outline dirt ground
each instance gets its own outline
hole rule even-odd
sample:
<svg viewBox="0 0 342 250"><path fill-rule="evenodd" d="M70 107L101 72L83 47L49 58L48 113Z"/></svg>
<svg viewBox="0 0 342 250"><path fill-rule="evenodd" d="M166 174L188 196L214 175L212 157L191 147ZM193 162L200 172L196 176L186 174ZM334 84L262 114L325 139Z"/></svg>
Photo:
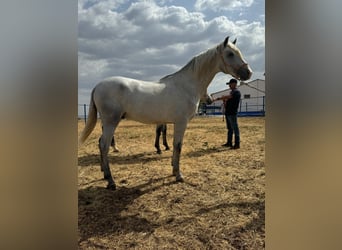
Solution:
<svg viewBox="0 0 342 250"><path fill-rule="evenodd" d="M171 151L165 151L159 156L154 148L155 126L124 120L120 124L116 132L116 141L120 152L115 152L111 149L109 155L110 167L118 189L114 191L105 189L107 184L100 169L100 159L98 147L98 139L101 133L101 126L99 122L93 132L78 152L78 217L79 249L265 249L265 118L238 118L241 137L241 149L231 150L221 146L226 140L226 129L222 117L196 117L189 123L185 134L180 164L185 181L181 183L175 182L171 165L173 125L168 125L168 142L171 147ZM84 121L79 121L79 134L84 126Z"/></svg>

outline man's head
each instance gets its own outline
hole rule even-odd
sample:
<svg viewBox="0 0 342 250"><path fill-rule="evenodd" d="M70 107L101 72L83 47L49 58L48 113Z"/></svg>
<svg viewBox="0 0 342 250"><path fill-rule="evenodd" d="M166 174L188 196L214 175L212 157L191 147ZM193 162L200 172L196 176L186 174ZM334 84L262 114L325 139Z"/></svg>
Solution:
<svg viewBox="0 0 342 250"><path fill-rule="evenodd" d="M232 89L236 88L237 84L237 80L233 78L228 82L227 81L227 86L228 84L231 89Z"/></svg>

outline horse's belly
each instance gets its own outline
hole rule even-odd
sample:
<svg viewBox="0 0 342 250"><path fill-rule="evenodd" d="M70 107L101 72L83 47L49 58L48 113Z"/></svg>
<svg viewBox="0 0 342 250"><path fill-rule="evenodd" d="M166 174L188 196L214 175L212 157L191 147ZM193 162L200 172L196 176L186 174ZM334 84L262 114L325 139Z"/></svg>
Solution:
<svg viewBox="0 0 342 250"><path fill-rule="evenodd" d="M161 103L153 105L138 105L131 109L127 111L125 117L128 119L133 120L144 123L154 123L158 124L165 123L172 123L176 122L180 120L188 120L192 118L195 114L196 110L196 105L189 105L189 103L181 105L173 102L172 104L166 105L161 104Z"/></svg>
<svg viewBox="0 0 342 250"><path fill-rule="evenodd" d="M173 116L165 116L163 113L162 115L157 112L150 111L146 110L143 111L145 112L138 112L140 113L134 112L127 112L125 116L126 119L131 120L132 120L144 123L151 123L155 124L166 123L172 123L175 121Z"/></svg>

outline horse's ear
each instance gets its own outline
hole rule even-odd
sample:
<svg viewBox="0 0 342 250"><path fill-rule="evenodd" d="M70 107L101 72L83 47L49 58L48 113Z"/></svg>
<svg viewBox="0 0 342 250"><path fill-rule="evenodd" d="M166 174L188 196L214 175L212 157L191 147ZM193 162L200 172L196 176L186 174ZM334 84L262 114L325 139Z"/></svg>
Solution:
<svg viewBox="0 0 342 250"><path fill-rule="evenodd" d="M225 48L227 44L229 39L229 36L227 36L224 41L223 44Z"/></svg>
<svg viewBox="0 0 342 250"><path fill-rule="evenodd" d="M236 39L232 42L235 46L237 39L238 38L235 38Z"/></svg>

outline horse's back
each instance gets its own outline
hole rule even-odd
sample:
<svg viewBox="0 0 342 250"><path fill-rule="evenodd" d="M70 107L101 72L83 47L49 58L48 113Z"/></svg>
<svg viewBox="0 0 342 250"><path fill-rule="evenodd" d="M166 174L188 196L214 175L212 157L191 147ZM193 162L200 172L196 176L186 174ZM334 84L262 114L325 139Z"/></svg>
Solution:
<svg viewBox="0 0 342 250"><path fill-rule="evenodd" d="M95 86L95 95L103 97L104 96L117 95L121 95L128 91L137 84L137 80L123 77L109 77L111 78L107 78L100 82Z"/></svg>
<svg viewBox="0 0 342 250"><path fill-rule="evenodd" d="M140 94L154 94L157 92L161 92L166 85L156 82L144 81L131 78L121 77L117 77L111 77L104 80L97 84L96 88L96 92L101 92L101 95L107 94L118 95L122 96L123 95L136 94L137 91Z"/></svg>

